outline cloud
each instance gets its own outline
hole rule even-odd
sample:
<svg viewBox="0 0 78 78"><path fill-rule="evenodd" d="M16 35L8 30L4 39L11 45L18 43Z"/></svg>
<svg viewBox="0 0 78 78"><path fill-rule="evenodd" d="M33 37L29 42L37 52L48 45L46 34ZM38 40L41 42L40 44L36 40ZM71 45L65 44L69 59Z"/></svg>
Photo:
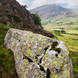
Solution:
<svg viewBox="0 0 78 78"><path fill-rule="evenodd" d="M27 5L29 9L33 6L30 5L32 4L32 0L15 0L17 1L22 5Z"/></svg>
<svg viewBox="0 0 78 78"><path fill-rule="evenodd" d="M34 8L40 6L47 4L49 4L50 0L40 0L42 1L38 0L33 0L32 3L31 7L32 6L31 8Z"/></svg>
<svg viewBox="0 0 78 78"><path fill-rule="evenodd" d="M19 3L20 1L20 3L25 5L26 4L27 5L29 9L35 8L46 4L68 4L64 7L71 8L78 8L78 0L17 0Z"/></svg>

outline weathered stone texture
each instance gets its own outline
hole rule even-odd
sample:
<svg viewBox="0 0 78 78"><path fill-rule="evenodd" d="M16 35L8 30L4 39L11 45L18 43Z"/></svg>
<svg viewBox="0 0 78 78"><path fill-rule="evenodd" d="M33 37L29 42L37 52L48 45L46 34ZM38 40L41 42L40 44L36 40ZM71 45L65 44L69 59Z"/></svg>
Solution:
<svg viewBox="0 0 78 78"><path fill-rule="evenodd" d="M7 48L12 50L13 54L14 52L15 64L16 68L19 78L73 78L72 65L71 59L69 57L69 52L64 42L63 41L59 41L48 37L37 34L35 34L29 31L24 31L16 29L10 29L7 33L5 39L5 43L4 43Z"/></svg>

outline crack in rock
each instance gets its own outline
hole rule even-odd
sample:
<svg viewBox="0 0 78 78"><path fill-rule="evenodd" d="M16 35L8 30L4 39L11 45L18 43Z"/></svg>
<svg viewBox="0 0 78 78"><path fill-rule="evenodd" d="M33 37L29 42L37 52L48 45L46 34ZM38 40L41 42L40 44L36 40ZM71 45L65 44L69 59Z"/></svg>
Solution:
<svg viewBox="0 0 78 78"><path fill-rule="evenodd" d="M45 55L47 50L49 49L49 51L54 50L58 53L57 55L56 53L55 55L58 59L58 54L61 52L61 49L60 48L56 48L56 47L58 43L57 42L53 42L55 43L50 46L45 47L42 51L43 51L43 54L39 55L37 55L35 56L36 62L39 67L38 68L45 73L46 77L47 78L51 78L50 74L51 76L51 72L49 68L45 69L45 67L41 65L43 59ZM30 57L24 55L23 59L26 59L30 62L28 63L34 62ZM56 69L57 73L61 73L59 72L63 70L61 69Z"/></svg>
<svg viewBox="0 0 78 78"><path fill-rule="evenodd" d="M43 66L42 65L38 65L40 66L40 70L44 72L45 73L46 72Z"/></svg>
<svg viewBox="0 0 78 78"><path fill-rule="evenodd" d="M33 62L33 60L27 56L24 55L23 59L26 59L30 62L28 63Z"/></svg>
<svg viewBox="0 0 78 78"><path fill-rule="evenodd" d="M45 66L39 65L41 64L44 57L46 53L46 52L50 46L46 46L48 47L45 47L43 51L44 51L44 53L40 55L36 55L35 58L37 62L39 59L39 62L37 63L41 71L42 71L46 74L46 78L50 78L50 76L51 72L49 68L48 67L46 71L44 67ZM27 56L24 55L23 59L26 59L30 62L28 63L34 62L32 59ZM51 48L52 48L52 47L51 46ZM50 50L51 50L51 49L50 48ZM56 56L57 56L57 55L56 54Z"/></svg>
<svg viewBox="0 0 78 78"><path fill-rule="evenodd" d="M44 48L45 51L50 47L48 46Z"/></svg>
<svg viewBox="0 0 78 78"><path fill-rule="evenodd" d="M46 74L46 78L50 78L50 76L51 72L49 68L47 68Z"/></svg>

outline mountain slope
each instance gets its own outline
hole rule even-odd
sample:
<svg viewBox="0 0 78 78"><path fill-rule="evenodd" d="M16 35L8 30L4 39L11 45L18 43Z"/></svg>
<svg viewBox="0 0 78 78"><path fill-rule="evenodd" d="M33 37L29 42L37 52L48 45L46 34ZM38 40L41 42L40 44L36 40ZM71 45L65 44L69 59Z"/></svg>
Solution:
<svg viewBox="0 0 78 78"><path fill-rule="evenodd" d="M25 7L25 6L20 5L16 0L0 0L0 22L7 25L12 25L16 28L22 29L34 32L35 33L41 34L47 36L52 37L54 36L50 33L44 30L42 26L38 24L38 26L35 21L36 20L38 19L35 19L35 15L30 13Z"/></svg>
<svg viewBox="0 0 78 78"><path fill-rule="evenodd" d="M44 19L52 18L63 17L76 17L77 15L70 9L64 8L59 6L55 4L49 4L51 5L47 5L41 6L37 8L31 10L31 13L38 13L41 18Z"/></svg>

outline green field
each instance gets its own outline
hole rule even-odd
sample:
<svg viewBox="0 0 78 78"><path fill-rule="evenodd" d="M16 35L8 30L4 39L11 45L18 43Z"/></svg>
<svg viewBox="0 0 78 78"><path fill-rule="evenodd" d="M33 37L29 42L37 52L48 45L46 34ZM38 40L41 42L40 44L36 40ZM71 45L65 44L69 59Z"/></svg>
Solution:
<svg viewBox="0 0 78 78"><path fill-rule="evenodd" d="M56 21L52 23L48 24L45 26L43 27L48 31L49 31L53 33L57 39L62 40L65 42L70 52L70 56L72 60L73 64L74 76L74 78L78 78L78 18L74 18L70 19L62 19L58 21Z"/></svg>

